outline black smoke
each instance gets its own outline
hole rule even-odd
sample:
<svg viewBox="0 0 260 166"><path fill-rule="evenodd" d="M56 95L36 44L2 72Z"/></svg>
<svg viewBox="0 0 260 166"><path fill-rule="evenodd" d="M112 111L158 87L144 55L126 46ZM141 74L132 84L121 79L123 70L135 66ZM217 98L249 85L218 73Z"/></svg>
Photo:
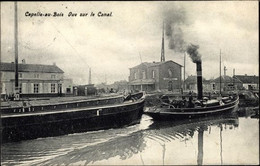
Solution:
<svg viewBox="0 0 260 166"><path fill-rule="evenodd" d="M169 41L169 48L175 51L180 52L185 52L185 45L186 45L185 41L183 37L183 32L181 26L185 24L186 24L186 13L184 9L182 8L175 7L164 11L164 18L165 30L165 34L167 38Z"/></svg>
<svg viewBox="0 0 260 166"><path fill-rule="evenodd" d="M196 45L191 44L187 46L187 48L186 52L187 52L194 63L201 62L201 56L198 51L199 47L200 46Z"/></svg>

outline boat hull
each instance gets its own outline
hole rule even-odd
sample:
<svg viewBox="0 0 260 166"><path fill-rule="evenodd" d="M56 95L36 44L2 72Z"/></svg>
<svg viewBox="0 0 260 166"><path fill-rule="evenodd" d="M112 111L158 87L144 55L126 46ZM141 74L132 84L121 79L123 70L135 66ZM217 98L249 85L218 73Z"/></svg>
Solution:
<svg viewBox="0 0 260 166"><path fill-rule="evenodd" d="M142 100L130 103L126 103L122 104L89 108L84 108L61 111L48 112L35 114L36 113L17 115L10 115L1 117L2 123L2 142L8 142L32 139L43 137L48 137L82 132L121 127L135 124L140 122L140 121L143 112L144 102L143 98Z"/></svg>

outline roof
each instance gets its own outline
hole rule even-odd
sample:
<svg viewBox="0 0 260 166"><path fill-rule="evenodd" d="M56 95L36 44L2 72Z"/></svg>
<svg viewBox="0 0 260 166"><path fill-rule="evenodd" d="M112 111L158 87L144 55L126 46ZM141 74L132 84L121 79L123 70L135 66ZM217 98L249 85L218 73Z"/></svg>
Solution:
<svg viewBox="0 0 260 166"><path fill-rule="evenodd" d="M222 74L221 79L221 81L224 82L228 83L229 81L230 83L233 82L233 78L229 76L223 76ZM220 82L220 77L219 77L215 79L214 82Z"/></svg>
<svg viewBox="0 0 260 166"><path fill-rule="evenodd" d="M176 64L182 67L183 66L171 60L167 61L161 62L144 62L136 66L132 67L133 68L137 68L143 65L147 67L158 66L159 66L166 63L171 62Z"/></svg>
<svg viewBox="0 0 260 166"><path fill-rule="evenodd" d="M254 76L244 75L235 75L234 78L238 79L240 82L245 83L257 83L255 84L259 83L259 76L255 76L254 74Z"/></svg>
<svg viewBox="0 0 260 166"><path fill-rule="evenodd" d="M54 65L50 65L34 64L18 64L18 71L21 72L33 72L50 73L63 73L65 72L58 67L59 66ZM15 64L13 63L1 63L0 70L3 71L9 71L14 72L15 68Z"/></svg>

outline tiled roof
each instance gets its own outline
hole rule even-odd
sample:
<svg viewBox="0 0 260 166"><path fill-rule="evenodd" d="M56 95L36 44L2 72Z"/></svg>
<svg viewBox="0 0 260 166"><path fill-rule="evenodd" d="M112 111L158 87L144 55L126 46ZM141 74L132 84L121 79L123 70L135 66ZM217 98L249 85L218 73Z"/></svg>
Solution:
<svg viewBox="0 0 260 166"><path fill-rule="evenodd" d="M18 64L18 71L21 72L33 72L50 73L65 73L60 68L55 65L50 65L34 64ZM15 68L15 64L13 63L1 63L0 70L3 71L9 71L13 72Z"/></svg>
<svg viewBox="0 0 260 166"><path fill-rule="evenodd" d="M243 83L259 83L259 76L255 76L243 75L235 75L234 77Z"/></svg>

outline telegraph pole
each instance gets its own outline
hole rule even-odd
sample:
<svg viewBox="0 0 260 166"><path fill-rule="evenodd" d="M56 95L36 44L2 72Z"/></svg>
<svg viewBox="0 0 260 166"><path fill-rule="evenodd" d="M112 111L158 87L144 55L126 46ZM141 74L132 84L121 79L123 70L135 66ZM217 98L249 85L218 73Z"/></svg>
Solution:
<svg viewBox="0 0 260 166"><path fill-rule="evenodd" d="M185 90L185 70L186 56L186 51L184 54L184 72L183 85L183 90Z"/></svg>

